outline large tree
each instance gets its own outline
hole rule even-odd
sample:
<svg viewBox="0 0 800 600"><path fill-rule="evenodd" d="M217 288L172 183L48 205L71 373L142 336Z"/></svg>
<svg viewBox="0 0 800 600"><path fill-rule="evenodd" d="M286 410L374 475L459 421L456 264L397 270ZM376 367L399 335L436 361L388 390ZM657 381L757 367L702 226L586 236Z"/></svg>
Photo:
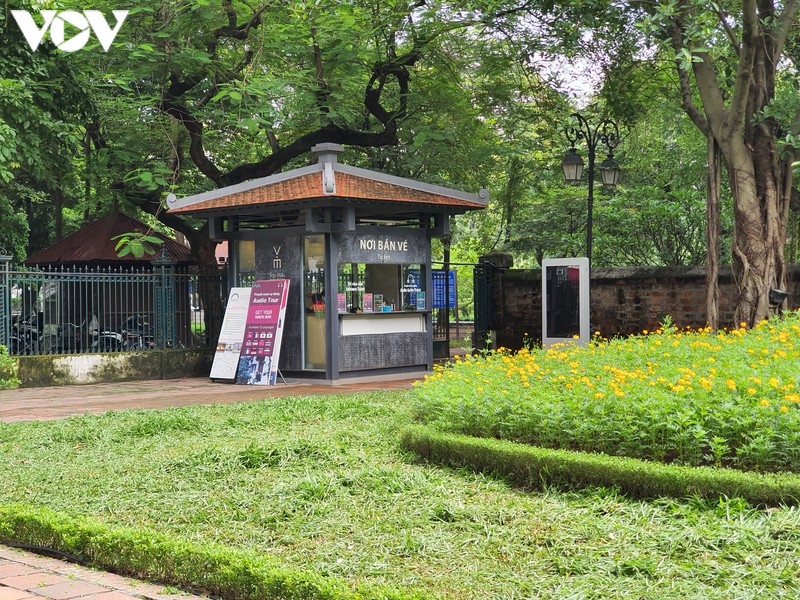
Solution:
<svg viewBox="0 0 800 600"><path fill-rule="evenodd" d="M673 2L633 3L648 15L643 20L649 32L670 49L676 67L683 108L695 124L710 140L709 149L717 147L726 170L734 203L735 221L732 248L734 271L739 290L735 320L751 325L770 315L769 290L787 286L785 251L790 198L792 193L793 169L800 131L800 102L780 97L777 83L788 66L785 53L787 43L797 44L796 20L800 1L746 0L715 3L693 0L678 0ZM713 165L714 152L709 150L709 161Z"/></svg>
<svg viewBox="0 0 800 600"><path fill-rule="evenodd" d="M302 0L258 5L234 0L214 2L163 2L148 0L133 8L111 52L95 54L97 118L87 125L97 166L105 172L94 181L95 187L108 187L188 238L198 260L213 265L213 245L203 224L165 213L161 204L168 190L183 195L268 175L304 160L313 144L336 141L353 149L347 159L427 180L474 184L478 178L471 166L489 158L475 148L491 147L488 124L480 120L467 72L475 72L482 63L477 49L490 46L499 51L504 28L511 30L514 18L530 8L525 2L471 2L461 7L421 2L342 2Z"/></svg>
<svg viewBox="0 0 800 600"><path fill-rule="evenodd" d="M33 51L26 43L19 29L11 23L10 7L7 2L0 14L0 210L3 226L0 236L0 245L20 260L25 259L29 228L35 234L40 226L38 215L61 214L60 205L66 203L64 189L77 183L71 158L80 148L80 125L91 112L91 105L85 83L69 57L49 46ZM41 228L61 234L62 222L56 219Z"/></svg>

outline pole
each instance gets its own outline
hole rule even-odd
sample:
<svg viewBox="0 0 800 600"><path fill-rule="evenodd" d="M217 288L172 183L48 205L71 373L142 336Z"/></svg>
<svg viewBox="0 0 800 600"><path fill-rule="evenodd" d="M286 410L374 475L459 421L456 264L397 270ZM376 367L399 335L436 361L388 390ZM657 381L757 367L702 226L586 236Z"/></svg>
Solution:
<svg viewBox="0 0 800 600"><path fill-rule="evenodd" d="M570 116L578 123L566 127L565 134L573 149L579 139L585 140L588 151L588 191L586 237L586 254L591 267L592 259L593 227L593 214L595 171L596 149L599 142L603 143L611 154L619 142L619 133L617 124L609 119L602 119L594 128L584 116L578 113L574 113Z"/></svg>
<svg viewBox="0 0 800 600"><path fill-rule="evenodd" d="M589 145L588 158L588 190L587 213L586 240L586 252L590 267L592 263L593 220L594 187L595 167L595 153L596 139L595 143Z"/></svg>

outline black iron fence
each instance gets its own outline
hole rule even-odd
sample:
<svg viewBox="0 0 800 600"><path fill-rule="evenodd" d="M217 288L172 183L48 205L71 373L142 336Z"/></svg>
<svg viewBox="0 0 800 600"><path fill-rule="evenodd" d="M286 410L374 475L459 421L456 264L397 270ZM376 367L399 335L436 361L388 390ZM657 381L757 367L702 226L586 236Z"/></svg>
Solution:
<svg viewBox="0 0 800 600"><path fill-rule="evenodd" d="M73 268L13 270L8 262L0 262L0 343L14 355L69 354L129 351L191 347L208 347L216 341L227 297L226 275L224 271L206 273L190 270L178 270L171 261L156 261L149 267L134 269L108 268Z"/></svg>

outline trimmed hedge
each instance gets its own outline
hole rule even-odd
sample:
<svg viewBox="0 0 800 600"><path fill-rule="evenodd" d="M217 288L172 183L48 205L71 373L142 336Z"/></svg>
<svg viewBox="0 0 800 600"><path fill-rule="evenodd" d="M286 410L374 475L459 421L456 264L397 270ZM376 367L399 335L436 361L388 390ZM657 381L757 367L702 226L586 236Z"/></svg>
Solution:
<svg viewBox="0 0 800 600"><path fill-rule="evenodd" d="M75 518L43 508L19 506L0 506L0 541L9 544L22 544L50 549L74 556L98 568L216 596L229 600L422 600L429 597L416 593L397 591L377 586L351 586L342 580L307 571L288 569L270 558L219 546L194 544L169 538L150 531L116 528L82 518Z"/></svg>
<svg viewBox="0 0 800 600"><path fill-rule="evenodd" d="M646 499L661 497L687 498L696 497L711 499L739 497L757 506L794 505L800 503L800 476L793 474L763 474L705 467L687 467L649 462L636 459L542 448L500 440L441 433L425 427L412 427L402 433L402 443L404 447L431 462L457 468L465 468L500 476L517 486L533 489L552 486L569 489L578 489L590 486L613 487L632 497Z"/></svg>

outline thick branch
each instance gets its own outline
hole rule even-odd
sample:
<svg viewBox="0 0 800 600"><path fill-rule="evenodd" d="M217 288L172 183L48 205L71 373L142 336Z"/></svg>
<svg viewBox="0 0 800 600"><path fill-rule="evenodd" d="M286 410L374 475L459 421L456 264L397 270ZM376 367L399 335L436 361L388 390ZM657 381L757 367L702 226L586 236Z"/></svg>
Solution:
<svg viewBox="0 0 800 600"><path fill-rule="evenodd" d="M772 57L773 64L777 64L785 46L785 44L795 18L800 10L800 0L790 0L785 3L783 12L778 17L777 21L776 32L773 36L774 44L774 53Z"/></svg>
<svg viewBox="0 0 800 600"><path fill-rule="evenodd" d="M190 114L187 108L178 102L164 100L159 108L164 113L178 120L184 127L189 134L190 138L189 153L192 160L201 172L219 186L222 180L222 172L212 162L206 155L203 145L203 126L194 116Z"/></svg>
<svg viewBox="0 0 800 600"><path fill-rule="evenodd" d="M707 118L698 108L694 102L689 81L689 72L681 66L680 62L676 61L676 69L678 73L678 77L681 95L681 101L683 109L692 121L707 138L711 134L709 123Z"/></svg>
<svg viewBox="0 0 800 600"><path fill-rule="evenodd" d="M696 126L707 136L710 134L710 127L708 119L699 109L695 104L690 84L689 73L687 69L683 68L681 62L676 60L675 64L678 77L682 106L684 110ZM681 50L683 46L681 20L677 20L669 27L670 41L674 51L678 54Z"/></svg>
<svg viewBox="0 0 800 600"><path fill-rule="evenodd" d="M236 167L221 177L219 182L214 181L220 187L231 185L254 178L266 176L276 172L289 161L310 151L313 146L319 143L329 142L364 147L378 147L398 144L396 130L386 129L379 132L366 132L341 127L335 124L327 124L319 129L302 136L290 144L275 151L270 155L255 163L244 164Z"/></svg>
<svg viewBox="0 0 800 600"><path fill-rule="evenodd" d="M724 104L722 92L719 86L715 70L713 66L711 57L705 52L692 53L693 58L700 59L692 63L693 71L710 131L720 143L725 139L729 139L735 132L741 129L741 122L734 121L731 123L730 114Z"/></svg>
<svg viewBox="0 0 800 600"><path fill-rule="evenodd" d="M717 8L717 15L719 23L725 32L734 50L738 52L740 47L740 43L734 30L727 21L730 15L719 8Z"/></svg>
<svg viewBox="0 0 800 600"><path fill-rule="evenodd" d="M756 0L742 0L742 42L739 52L739 61L734 86L733 95L730 106L730 115L729 124L732 131L740 131L744 123L744 119L752 78L752 73L758 39L758 18L756 8Z"/></svg>
<svg viewBox="0 0 800 600"><path fill-rule="evenodd" d="M330 90L324 76L324 70L321 49L319 45L316 28L312 28L311 32L312 44L312 49L315 67L315 80L316 88L315 93L318 111L323 114L328 114L330 109L328 102L330 95Z"/></svg>

